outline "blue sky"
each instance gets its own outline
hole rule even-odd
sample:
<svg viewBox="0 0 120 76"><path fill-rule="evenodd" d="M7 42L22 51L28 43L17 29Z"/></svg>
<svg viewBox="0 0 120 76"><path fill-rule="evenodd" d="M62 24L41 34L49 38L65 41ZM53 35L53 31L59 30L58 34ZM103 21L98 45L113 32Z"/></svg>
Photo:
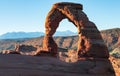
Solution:
<svg viewBox="0 0 120 76"><path fill-rule="evenodd" d="M8 32L16 32L20 31L31 32L39 31L37 32L44 32L44 24L46 16L49 11L54 3L59 2L72 2L79 3L83 4L83 10L87 15L89 18L89 20L95 23L99 30L114 28L120 28L120 0L86 0L0 0L0 34L2 34ZM70 30L74 32L78 31L77 30L75 26L70 22L65 19L60 22L60 25L57 31L63 31Z"/></svg>

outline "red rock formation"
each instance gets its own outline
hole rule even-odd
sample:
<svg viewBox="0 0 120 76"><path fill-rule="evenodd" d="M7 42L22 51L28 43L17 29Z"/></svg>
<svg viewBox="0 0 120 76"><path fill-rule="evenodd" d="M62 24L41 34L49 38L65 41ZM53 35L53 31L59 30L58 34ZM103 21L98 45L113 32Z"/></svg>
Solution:
<svg viewBox="0 0 120 76"><path fill-rule="evenodd" d="M101 36L100 33L95 25L95 24L90 21L89 22L87 15L81 10L83 9L81 4L72 3L62 2L63 3L58 3L54 4L52 8L48 14L46 18L45 27L46 31L45 36L43 42L43 49L48 49L49 52L55 55L57 52L57 46L53 39L53 35L56 31L57 27L59 26L59 22L63 19L66 18L74 24L78 29L79 40L78 43L78 50L77 50L80 57L93 57L108 58L109 56L109 55L106 45L105 45Z"/></svg>
<svg viewBox="0 0 120 76"><path fill-rule="evenodd" d="M52 37L46 36L45 35L43 42L44 43L43 46L43 51L46 51L51 53L51 55L56 56L57 52L57 45L54 41Z"/></svg>
<svg viewBox="0 0 120 76"><path fill-rule="evenodd" d="M2 54L20 54L20 52L12 50L4 50L3 49Z"/></svg>
<svg viewBox="0 0 120 76"><path fill-rule="evenodd" d="M21 45L16 45L15 50L16 51L21 52L25 53L23 52L29 52L38 50L37 49L37 47L35 46L30 45L26 45L20 44Z"/></svg>
<svg viewBox="0 0 120 76"><path fill-rule="evenodd" d="M84 56L97 57L103 57L108 58L109 56L108 50L100 34L100 33L94 23L93 23L89 21L87 23L86 22L84 26L83 24L83 27L79 30L81 30L79 36L78 49L80 56Z"/></svg>

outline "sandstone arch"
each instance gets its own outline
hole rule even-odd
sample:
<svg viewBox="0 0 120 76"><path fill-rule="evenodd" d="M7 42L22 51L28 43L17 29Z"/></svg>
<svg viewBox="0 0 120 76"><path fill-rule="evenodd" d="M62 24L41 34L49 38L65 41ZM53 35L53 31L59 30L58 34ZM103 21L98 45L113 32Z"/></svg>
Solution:
<svg viewBox="0 0 120 76"><path fill-rule="evenodd" d="M48 14L46 18L45 25L45 36L43 42L43 48L48 50L52 55L56 55L57 53L57 47L58 49L57 45L54 40L52 36L53 36L53 35L56 31L57 27L59 26L59 22L63 19L66 18L76 26L78 30L78 34L79 38L78 43L78 50L77 50L80 57L95 57L108 58L109 56L109 54L107 48L104 43L99 31L98 30L94 23L90 21L89 20L86 14L82 11L83 7L81 4L72 3L64 2L60 2L62 3L58 3L54 4L52 8Z"/></svg>

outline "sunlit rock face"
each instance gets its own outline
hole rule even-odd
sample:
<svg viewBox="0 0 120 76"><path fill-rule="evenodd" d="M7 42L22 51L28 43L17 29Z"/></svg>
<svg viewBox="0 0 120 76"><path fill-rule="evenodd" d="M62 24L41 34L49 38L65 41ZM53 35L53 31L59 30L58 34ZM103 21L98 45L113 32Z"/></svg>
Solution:
<svg viewBox="0 0 120 76"><path fill-rule="evenodd" d="M49 12L46 18L45 25L45 36L43 42L43 48L47 48L52 54L56 54L57 52L57 45L54 41L52 37L58 27L60 22L65 18L66 18L71 22L77 27L79 39L78 42L78 49L77 51L79 55L79 57L93 57L108 58L109 56L108 50L105 44L104 43L99 31L94 23L90 21L89 20L86 14L82 11L83 7L81 4L72 3L64 2L60 2L62 3L58 3L54 4L52 8ZM69 29L69 26L68 27Z"/></svg>

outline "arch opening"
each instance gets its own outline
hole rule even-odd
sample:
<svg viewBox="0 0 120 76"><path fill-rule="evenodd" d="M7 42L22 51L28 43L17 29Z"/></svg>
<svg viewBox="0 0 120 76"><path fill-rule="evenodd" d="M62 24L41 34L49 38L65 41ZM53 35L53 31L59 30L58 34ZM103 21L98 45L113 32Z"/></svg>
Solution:
<svg viewBox="0 0 120 76"><path fill-rule="evenodd" d="M77 35L77 27L71 22L66 18L64 19L62 19L59 24L57 29L56 30L55 34L52 36L70 36Z"/></svg>

